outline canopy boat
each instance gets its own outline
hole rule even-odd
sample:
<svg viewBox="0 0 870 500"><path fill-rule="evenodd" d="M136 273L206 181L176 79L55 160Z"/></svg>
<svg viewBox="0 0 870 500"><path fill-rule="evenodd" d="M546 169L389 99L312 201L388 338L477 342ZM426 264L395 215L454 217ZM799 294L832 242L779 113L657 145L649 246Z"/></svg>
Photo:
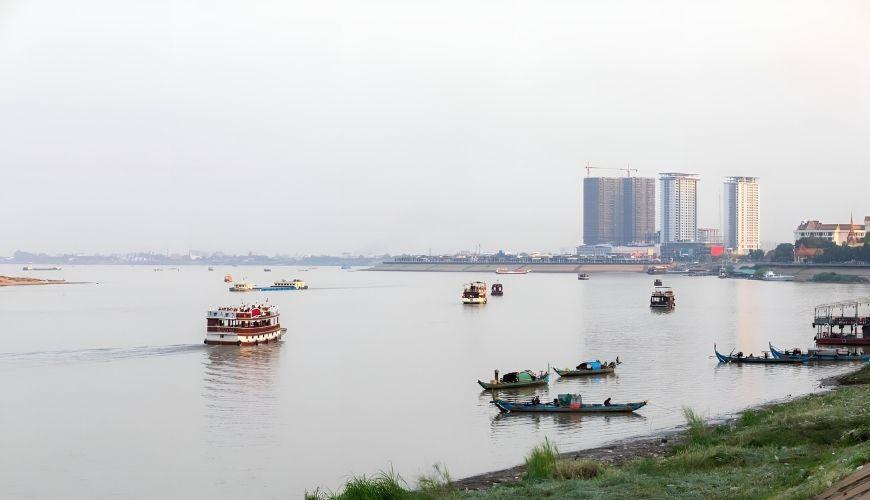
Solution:
<svg viewBox="0 0 870 500"><path fill-rule="evenodd" d="M491 295L496 296L503 296L504 293L502 284L498 283L493 283L491 291Z"/></svg>
<svg viewBox="0 0 870 500"><path fill-rule="evenodd" d="M253 284L243 281L236 283L228 289L233 292L246 292L253 291L255 288Z"/></svg>
<svg viewBox="0 0 870 500"><path fill-rule="evenodd" d="M671 287L657 286L656 285L650 299L650 308L671 309L675 308L675 296Z"/></svg>
<svg viewBox="0 0 870 500"><path fill-rule="evenodd" d="M870 361L870 354L860 354L843 349L807 349L806 354L797 348L790 351L779 350L769 343L770 352L775 358L782 359L796 359L808 356L810 361L850 362L857 361L865 362Z"/></svg>
<svg viewBox="0 0 870 500"><path fill-rule="evenodd" d="M278 309L275 305L263 304L257 305L247 305L212 308L207 313L207 331L204 343L210 345L233 345L237 346L267 344L271 342L277 342L286 333L287 329L280 326Z"/></svg>
<svg viewBox="0 0 870 500"><path fill-rule="evenodd" d="M654 281L654 285L655 287L659 287L663 286L663 283L661 279L655 279Z"/></svg>
<svg viewBox="0 0 870 500"><path fill-rule="evenodd" d="M562 377L583 376L614 373L616 368L617 362L603 363L599 360L595 360L593 361L586 361L581 363L574 369L567 368L563 369L554 368L555 372Z"/></svg>
<svg viewBox="0 0 870 500"><path fill-rule="evenodd" d="M517 403L499 399L494 399L494 404L502 411L506 413L517 412L562 413L631 413L646 405L647 401L626 403L610 403L609 399L603 404L589 404L583 403L580 394L561 394L551 402L541 403L537 397L529 402Z"/></svg>
<svg viewBox="0 0 870 500"><path fill-rule="evenodd" d="M472 282L465 285L462 296L462 300L463 304L487 304L487 283L478 281L476 282Z"/></svg>
<svg viewBox="0 0 870 500"><path fill-rule="evenodd" d="M772 271L768 270L762 275L761 279L765 281L794 281L796 276L784 275L779 275Z"/></svg>
<svg viewBox="0 0 870 500"><path fill-rule="evenodd" d="M578 273L577 278L579 280L590 280L591 278L589 274L585 273Z"/></svg>
<svg viewBox="0 0 870 500"><path fill-rule="evenodd" d="M509 372L499 379L497 369L495 373L495 378L488 383L478 380L478 384L485 390L491 390L512 388L529 387L542 385L546 385L549 380L549 371L536 374L530 370L526 370L519 372Z"/></svg>
<svg viewBox="0 0 870 500"><path fill-rule="evenodd" d="M773 356L768 356L768 352L762 356L745 356L741 351L734 355L725 355L719 352L714 343L714 352L720 363L756 364L781 364L804 363L809 362L810 356L798 356L788 359L780 359Z"/></svg>

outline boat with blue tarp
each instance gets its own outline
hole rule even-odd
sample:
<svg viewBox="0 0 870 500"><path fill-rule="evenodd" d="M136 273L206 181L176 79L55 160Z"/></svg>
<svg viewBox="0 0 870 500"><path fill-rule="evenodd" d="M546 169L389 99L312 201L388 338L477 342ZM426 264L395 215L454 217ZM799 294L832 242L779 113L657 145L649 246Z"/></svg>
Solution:
<svg viewBox="0 0 870 500"><path fill-rule="evenodd" d="M617 361L608 363L597 360L580 362L574 369L567 368L563 369L553 368L556 373L561 377L586 376L604 374L611 374L615 372L616 366L619 362L617 357Z"/></svg>
<svg viewBox="0 0 870 500"><path fill-rule="evenodd" d="M851 352L845 349L807 349L805 353L800 349L796 348L791 350L779 350L769 343L770 352L775 358L782 359L795 359L808 356L810 361L839 362L856 362L854 361L866 362L870 361L870 354L860 354L853 351Z"/></svg>
<svg viewBox="0 0 870 500"><path fill-rule="evenodd" d="M631 413L646 405L647 401L624 403L611 403L609 397L604 403L594 404L583 403L581 395L577 394L560 394L551 402L541 402L537 396L528 402L512 402L501 399L496 399L492 402L503 412L507 413L518 412L553 413Z"/></svg>
<svg viewBox="0 0 870 500"><path fill-rule="evenodd" d="M781 364L806 363L810 360L810 356L797 356L793 358L786 359L782 359L771 356L766 352L761 356L753 356L751 353L748 357L741 352L733 354L733 351L727 355L720 353L714 343L714 352L720 363L755 364Z"/></svg>

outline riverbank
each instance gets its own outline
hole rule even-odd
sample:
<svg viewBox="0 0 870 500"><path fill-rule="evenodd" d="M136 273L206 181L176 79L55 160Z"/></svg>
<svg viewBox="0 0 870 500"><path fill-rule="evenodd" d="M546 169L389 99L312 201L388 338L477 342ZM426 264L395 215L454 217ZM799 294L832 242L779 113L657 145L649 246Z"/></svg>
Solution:
<svg viewBox="0 0 870 500"><path fill-rule="evenodd" d="M827 498L849 498L850 493L859 494L866 485L870 446L870 363L858 370L838 378L839 386L832 390L744 411L737 419L713 424L705 422L690 410L686 411L687 429L668 435L630 440L597 449L561 454L550 445L539 446L527 457L525 465L455 481L443 473L437 478L423 478L415 491L406 490L398 476L386 474L370 479L358 478L350 482L342 494L309 496L313 498L386 498L381 496L366 497L360 493L375 491L390 491L390 498L461 498L491 500L537 498L812 498L820 494Z"/></svg>
<svg viewBox="0 0 870 500"><path fill-rule="evenodd" d="M70 284L65 280L48 280L23 277L0 276L0 286L15 286L38 285L65 284Z"/></svg>

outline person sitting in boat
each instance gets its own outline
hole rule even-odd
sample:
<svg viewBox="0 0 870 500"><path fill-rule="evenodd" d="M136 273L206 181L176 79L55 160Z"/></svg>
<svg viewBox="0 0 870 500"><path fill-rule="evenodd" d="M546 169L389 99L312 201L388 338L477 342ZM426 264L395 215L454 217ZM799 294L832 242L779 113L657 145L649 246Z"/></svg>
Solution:
<svg viewBox="0 0 870 500"><path fill-rule="evenodd" d="M611 404L611 397L608 397L604 402L604 406L610 406Z"/></svg>
<svg viewBox="0 0 870 500"><path fill-rule="evenodd" d="M538 396L534 396L531 402L534 405L539 405L540 403L540 399Z"/></svg>
<svg viewBox="0 0 870 500"><path fill-rule="evenodd" d="M502 379L502 382L509 383L517 382L519 381L517 372L512 372L504 375Z"/></svg>

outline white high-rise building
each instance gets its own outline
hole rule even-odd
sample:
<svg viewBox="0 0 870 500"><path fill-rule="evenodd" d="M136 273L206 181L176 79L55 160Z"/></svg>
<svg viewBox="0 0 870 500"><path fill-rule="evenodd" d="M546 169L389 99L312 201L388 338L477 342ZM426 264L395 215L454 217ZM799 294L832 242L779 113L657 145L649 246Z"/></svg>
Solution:
<svg viewBox="0 0 870 500"><path fill-rule="evenodd" d="M700 179L697 174L671 173L660 173L661 191L661 243L686 242L697 242L697 186Z"/></svg>
<svg viewBox="0 0 870 500"><path fill-rule="evenodd" d="M724 183L724 245L735 253L743 255L760 248L759 202L758 181L757 177L736 177L727 177Z"/></svg>

